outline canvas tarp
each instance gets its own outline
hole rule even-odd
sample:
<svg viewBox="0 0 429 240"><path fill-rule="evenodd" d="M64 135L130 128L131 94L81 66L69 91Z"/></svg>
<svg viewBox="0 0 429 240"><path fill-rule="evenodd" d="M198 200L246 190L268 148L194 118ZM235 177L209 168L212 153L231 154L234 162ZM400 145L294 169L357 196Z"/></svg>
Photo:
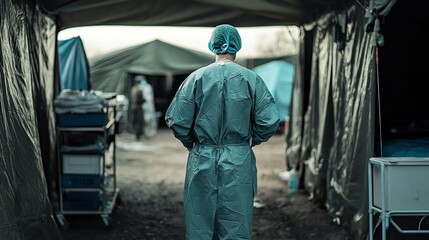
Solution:
<svg viewBox="0 0 429 240"><path fill-rule="evenodd" d="M89 66L84 47L82 41L80 37L74 37L69 39L58 41L59 60L60 66L61 89L82 90L90 90L89 77Z"/></svg>
<svg viewBox="0 0 429 240"><path fill-rule="evenodd" d="M56 27L54 21L39 11L36 5L6 0L1 2L0 31L0 140L0 239L50 239L55 240L60 239L59 233L54 220L47 187L51 180L49 175L45 178L44 172L49 173L53 168L52 163L55 157L55 130L55 122L53 113L54 79L54 64L56 44Z"/></svg>
<svg viewBox="0 0 429 240"><path fill-rule="evenodd" d="M365 13L360 5L356 4L348 8L322 16L310 30L305 31L305 37L301 42L301 48L293 96L289 134L287 138L287 148L286 157L288 167L299 167L303 174L305 188L324 203L332 217L348 227L357 239L366 239L368 226L368 184L367 166L369 158L373 156L376 139L376 84L377 80L375 54L377 43L374 42L372 31L366 32L359 29L365 29L366 20Z"/></svg>

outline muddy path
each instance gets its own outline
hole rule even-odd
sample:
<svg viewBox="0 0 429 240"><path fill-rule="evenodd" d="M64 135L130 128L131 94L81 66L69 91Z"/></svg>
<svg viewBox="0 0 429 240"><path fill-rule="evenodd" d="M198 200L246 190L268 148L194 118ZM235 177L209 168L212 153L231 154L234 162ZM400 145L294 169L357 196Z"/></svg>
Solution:
<svg viewBox="0 0 429 240"><path fill-rule="evenodd" d="M120 200L116 206L110 220L111 226L107 228L103 225L100 217L87 215L79 216L65 216L69 224L69 229L61 231L63 239L70 240L131 240L135 239L144 240L178 240L185 239L185 229L183 215L183 186L187 152L166 128L162 128L156 137L135 142L132 135L122 134L117 136L117 183L120 190ZM308 195L304 192L292 194L287 193L287 183L278 178L278 173L285 169L284 153L285 149L284 136L276 135L267 142L254 148L257 159L258 175L258 193L255 200L253 240L275 240L279 239L298 240L343 240L354 239L345 230L332 222L325 209L319 207L308 199Z"/></svg>

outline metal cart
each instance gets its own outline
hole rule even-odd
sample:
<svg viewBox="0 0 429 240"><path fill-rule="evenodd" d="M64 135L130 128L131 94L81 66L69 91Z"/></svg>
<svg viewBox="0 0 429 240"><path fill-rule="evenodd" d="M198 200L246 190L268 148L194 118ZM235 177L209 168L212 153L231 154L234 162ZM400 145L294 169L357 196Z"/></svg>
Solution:
<svg viewBox="0 0 429 240"><path fill-rule="evenodd" d="M412 158L408 157L394 158L393 157L385 158L370 158L368 166L369 200L369 239L373 240L374 228L373 218L375 214L380 213L381 223L382 239L386 240L388 227L391 225L402 234L428 234L429 230L425 230L421 229L421 223L429 214L429 187L428 183L429 175L429 158ZM413 229L404 229L397 223L393 217L405 217L407 216L421 216L419 224Z"/></svg>
<svg viewBox="0 0 429 240"><path fill-rule="evenodd" d="M108 123L97 126L77 126L80 124L69 124L57 126L57 130L59 161L58 167L59 181L59 208L56 214L60 227L64 229L68 228L68 223L64 215L100 215L105 227L110 225L109 220L118 198L119 190L116 183L116 133L115 106L113 100L113 104L109 105L101 115L105 120L101 121ZM63 146L73 134L82 136L83 139L99 139L93 145L100 146L100 150L92 148L79 147L70 149ZM85 122L81 125L91 125L91 120ZM73 116L84 118L84 113L79 116ZM93 125L98 125L96 121Z"/></svg>

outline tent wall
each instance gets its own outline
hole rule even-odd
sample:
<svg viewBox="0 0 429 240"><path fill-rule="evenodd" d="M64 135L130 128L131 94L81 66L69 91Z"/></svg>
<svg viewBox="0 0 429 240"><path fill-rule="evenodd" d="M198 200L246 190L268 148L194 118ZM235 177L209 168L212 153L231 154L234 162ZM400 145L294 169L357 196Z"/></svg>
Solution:
<svg viewBox="0 0 429 240"><path fill-rule="evenodd" d="M302 41L301 47L307 47L303 50L312 52L311 62L301 57L306 56L302 49L299 57L304 69L297 69L298 74L294 88L290 131L287 140L286 158L289 165L297 165L302 164L305 168L305 187L317 197L322 199L333 218L339 218L345 223L358 239L364 239L367 231L367 161L373 155L375 90L374 49L371 45L370 36L364 29L365 18L363 10L356 4L346 9L330 13L320 18L309 35L312 39ZM310 83L307 87L305 78L310 75ZM313 42L312 49L308 49L308 42ZM307 105L305 96L309 96Z"/></svg>
<svg viewBox="0 0 429 240"><path fill-rule="evenodd" d="M379 49L379 58L380 112L381 119L375 123L381 125L381 134L375 139L382 143L375 146L383 146L383 151L376 151L376 156L407 156L428 157L429 119L429 113L426 109L428 104L429 74L427 60L429 53L429 36L426 32L429 22L426 11L429 7L429 2L424 0L411 2L398 1L392 9L381 27L381 33L385 38L385 45ZM394 219L399 225L412 230L417 226L427 230L427 222L419 216L406 216ZM410 240L429 239L429 234L409 234L405 236L401 234L394 228L388 228L388 234L389 238ZM404 179L406 185L414 185L412 181ZM381 235L378 230L376 235Z"/></svg>
<svg viewBox="0 0 429 240"><path fill-rule="evenodd" d="M0 239L59 239L59 234L52 213L52 208L48 196L47 183L44 173L44 168L48 170L55 157L54 142L55 137L51 131L54 127L54 120L52 108L53 88L53 77L56 41L56 28L53 20L42 13L37 6L23 1L4 0L0 5L0 46L2 50L0 54L0 169L0 184L1 188L0 199Z"/></svg>

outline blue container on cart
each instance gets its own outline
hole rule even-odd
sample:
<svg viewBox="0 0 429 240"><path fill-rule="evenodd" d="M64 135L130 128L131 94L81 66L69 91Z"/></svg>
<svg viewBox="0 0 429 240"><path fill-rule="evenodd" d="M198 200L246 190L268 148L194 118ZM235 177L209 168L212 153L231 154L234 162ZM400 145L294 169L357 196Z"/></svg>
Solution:
<svg viewBox="0 0 429 240"><path fill-rule="evenodd" d="M62 174L61 177L61 184L63 188L100 188L102 182L101 175L93 174Z"/></svg>
<svg viewBox="0 0 429 240"><path fill-rule="evenodd" d="M90 112L88 113L83 113L85 114L77 113L72 113L56 114L57 125L60 127L92 127L103 126L107 124L107 114L104 112Z"/></svg>
<svg viewBox="0 0 429 240"><path fill-rule="evenodd" d="M102 200L101 193L98 191L90 192L86 191L80 192L82 191L72 191L68 192L65 192L63 196L64 197L63 202L63 209L68 210L95 210L100 209L101 211L102 205Z"/></svg>

